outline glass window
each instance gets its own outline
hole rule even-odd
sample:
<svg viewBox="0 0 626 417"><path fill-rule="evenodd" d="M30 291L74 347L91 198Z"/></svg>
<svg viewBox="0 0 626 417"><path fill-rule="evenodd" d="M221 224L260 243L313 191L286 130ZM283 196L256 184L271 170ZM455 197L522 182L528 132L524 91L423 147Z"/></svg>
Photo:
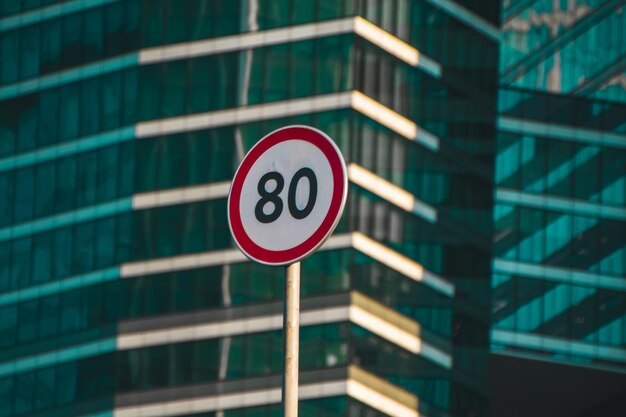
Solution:
<svg viewBox="0 0 626 417"><path fill-rule="evenodd" d="M186 92L187 88L186 83L187 75L186 73L187 61L173 61L163 65L163 94L161 102L162 106L161 115L166 117L179 115L185 113ZM209 94L207 90L204 94Z"/></svg>
<svg viewBox="0 0 626 417"><path fill-rule="evenodd" d="M65 140L72 139L78 136L81 110L80 95L79 85L69 85L61 90L60 101L63 105L59 106L58 110L59 118L59 128L58 132L61 138Z"/></svg>
<svg viewBox="0 0 626 417"><path fill-rule="evenodd" d="M161 66L157 65L149 65L141 68L141 76L142 82L139 83L140 88L139 93L139 108L138 106L140 120L145 120L156 119L159 117L160 107L160 97L159 90L153 86L161 85Z"/></svg>
<svg viewBox="0 0 626 417"><path fill-rule="evenodd" d="M30 150L35 147L37 135L38 118L37 109L35 108L36 102L36 97L33 95L29 95L18 98L12 105L17 106L17 115L16 115L19 125L18 132L17 145L18 151L25 151Z"/></svg>
<svg viewBox="0 0 626 417"><path fill-rule="evenodd" d="M102 85L101 77L97 77L92 79L87 80L80 85L80 98L82 111L81 112L80 130L81 136L89 135L97 132L104 128L105 117L102 100L95 100L94 97L98 97L103 89L107 88L107 84ZM115 99L109 96L109 100Z"/></svg>
<svg viewBox="0 0 626 417"><path fill-rule="evenodd" d="M35 384L34 373L29 372L27 373L21 374L15 377L15 382L13 402L13 409L15 414L20 414L30 412L33 407L33 397Z"/></svg>
<svg viewBox="0 0 626 417"><path fill-rule="evenodd" d="M165 41L169 44L171 44L185 41L189 39L189 35L188 31L189 27L189 21L192 20L192 14L195 14L194 3L187 0L167 0L165 7L167 9L165 26L166 30Z"/></svg>
<svg viewBox="0 0 626 417"><path fill-rule="evenodd" d="M52 251L51 249L52 239L49 233L33 236L32 263L32 284L47 282L50 278L52 262L51 255Z"/></svg>
<svg viewBox="0 0 626 417"><path fill-rule="evenodd" d="M20 66L21 78L29 78L37 76L40 64L39 62L40 52L40 31L39 26L33 26L23 30L20 36L21 43L20 48L20 58L21 56Z"/></svg>
<svg viewBox="0 0 626 417"><path fill-rule="evenodd" d="M71 229L65 228L57 231L53 234L53 242L52 249L54 254L53 259L54 259L52 271L54 277L57 278L66 277L72 274L73 269L72 262L72 257L74 245L74 239L71 232Z"/></svg>
<svg viewBox="0 0 626 417"><path fill-rule="evenodd" d="M35 400L34 409L41 409L52 406L54 405L56 400L55 391L56 368L48 368L36 372L35 383Z"/></svg>
<svg viewBox="0 0 626 417"><path fill-rule="evenodd" d="M0 308L0 346L4 348L5 347L14 345L16 341L16 331L18 320L18 311L17 306L11 305Z"/></svg>
<svg viewBox="0 0 626 417"><path fill-rule="evenodd" d="M126 2L114 2L104 9L104 27L107 33L104 42L104 49L106 56L113 56L121 54L134 46L132 42L132 36L128 36L125 32L125 19L132 19L133 15L126 15ZM126 42L128 38L130 42Z"/></svg>
<svg viewBox="0 0 626 417"><path fill-rule="evenodd" d="M60 59L61 67L66 68L76 66L81 64L83 60L83 53L84 45L82 40L83 24L82 14L71 14L62 19L62 47Z"/></svg>
<svg viewBox="0 0 626 417"><path fill-rule="evenodd" d="M0 378L0 398L10 399L14 398L13 391L13 378L9 377L10 378ZM11 415L12 401L8 400L0 402L0 416L6 417Z"/></svg>
<svg viewBox="0 0 626 417"><path fill-rule="evenodd" d="M58 335L60 303L60 299L57 295L40 299L40 310L39 331L38 331L40 338L45 339Z"/></svg>
<svg viewBox="0 0 626 417"><path fill-rule="evenodd" d="M82 42L84 50L84 55L85 61L97 60L103 56L104 42L105 38L103 26L103 16L104 14L102 8L97 8L93 10L88 10L82 14L82 19L83 23L82 27L83 31L82 36Z"/></svg>
<svg viewBox="0 0 626 417"><path fill-rule="evenodd" d="M102 126L103 130L109 130L121 125L122 105L124 104L122 98L122 77L121 73L114 73L101 78L102 94Z"/></svg>
<svg viewBox="0 0 626 417"><path fill-rule="evenodd" d="M18 52L20 49L19 43L20 41L19 32L13 31L2 35L0 38L0 61L2 62L2 66L0 66L0 84L8 84L14 82L18 79L18 71L20 60L15 58L21 56Z"/></svg>

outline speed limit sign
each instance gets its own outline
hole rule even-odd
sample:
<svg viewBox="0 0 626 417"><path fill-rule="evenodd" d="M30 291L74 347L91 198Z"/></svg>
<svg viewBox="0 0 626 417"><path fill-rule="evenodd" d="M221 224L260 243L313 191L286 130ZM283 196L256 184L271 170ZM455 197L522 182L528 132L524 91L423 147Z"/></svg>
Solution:
<svg viewBox="0 0 626 417"><path fill-rule="evenodd" d="M241 163L234 177L228 199L228 218L231 231L236 243L246 256L252 260L267 265L286 265L299 261L314 252L330 235L339 221L345 204L347 192L347 173L344 161L338 148L328 136L319 130L306 126L289 126L277 130L264 137L250 150Z"/></svg>

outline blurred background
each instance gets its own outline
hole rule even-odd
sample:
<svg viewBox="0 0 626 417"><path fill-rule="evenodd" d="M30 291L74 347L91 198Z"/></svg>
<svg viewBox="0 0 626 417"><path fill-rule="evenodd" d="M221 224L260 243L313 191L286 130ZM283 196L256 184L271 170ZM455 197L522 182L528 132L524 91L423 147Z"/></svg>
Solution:
<svg viewBox="0 0 626 417"><path fill-rule="evenodd" d="M289 124L306 124L325 131L339 146L349 167L350 186L346 211L332 239L302 265L302 327L300 333L300 413L302 417L623 416L626 400L626 6L621 0L0 0L0 416L127 417L134 416L253 417L281 415L283 269L253 264L236 249L227 226L226 199L232 177L244 154L268 132Z"/></svg>

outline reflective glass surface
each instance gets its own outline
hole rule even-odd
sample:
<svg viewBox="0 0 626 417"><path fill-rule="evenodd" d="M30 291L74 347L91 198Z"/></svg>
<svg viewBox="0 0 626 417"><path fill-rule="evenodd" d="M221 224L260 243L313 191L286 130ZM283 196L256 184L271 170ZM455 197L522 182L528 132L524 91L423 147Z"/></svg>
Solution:
<svg viewBox="0 0 626 417"><path fill-rule="evenodd" d="M492 340L494 350L563 362L624 369L626 354L625 252L626 230L625 171L626 129L623 74L625 16L622 2L586 0L568 2L536 1L508 2L503 11L498 146L496 159L494 221L495 232L493 289L494 305Z"/></svg>
<svg viewBox="0 0 626 417"><path fill-rule="evenodd" d="M336 141L346 159L388 183L389 195L351 183L346 211L335 233L361 233L374 241L369 247L321 251L303 263L302 299L358 292L385 306L389 318L417 326L425 348L417 355L346 320L301 328L302 371L326 371L354 365L419 398L419 412L429 416L486 415L494 152L495 148L498 44L483 28L498 24L499 2L452 1L444 8L432 1L309 0L305 1L148 0L88 1L0 0L0 157L0 253L0 416L82 416L112 413L126 395L155 395L156 389L177 388L280 376L282 353L281 331L263 331L128 349L118 345L130 326L156 319L166 322L182 314L219 314L239 308L264 308L283 299L283 270L242 262L169 268L197 255L218 257L234 248L228 228L224 195L185 201L188 187L212 185L230 180L244 153L268 132L289 124L307 124L323 130ZM350 30L195 56L145 63L153 48L228 37L237 46L245 33L310 24L313 32L323 23L359 16L388 33L393 45L416 47L429 70L397 58L395 48L385 50ZM323 95L349 93L355 89L375 103L376 111L359 110L354 100L324 108L312 107L291 117L265 114L265 104L297 99L306 104ZM234 109L255 117L222 124L217 112L217 126L140 134L148 124L166 126L161 119ZM347 395L301 401L301 415L376 415L380 413ZM219 412L222 416L280 414L278 404ZM385 113L414 127L418 139L396 133L394 123L377 118ZM129 275L128 270L161 263L161 272ZM416 208L399 207L393 196L408 195ZM176 191L175 201L162 200L161 191ZM139 207L137 202L150 200L153 207Z"/></svg>

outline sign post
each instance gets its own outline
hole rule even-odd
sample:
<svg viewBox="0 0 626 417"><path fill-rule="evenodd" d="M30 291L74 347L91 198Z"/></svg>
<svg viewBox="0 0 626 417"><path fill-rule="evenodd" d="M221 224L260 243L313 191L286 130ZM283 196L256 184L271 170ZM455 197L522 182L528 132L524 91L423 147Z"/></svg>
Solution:
<svg viewBox="0 0 626 417"><path fill-rule="evenodd" d="M296 262L286 267L285 282L285 298L283 319L284 339L284 374L282 392L285 417L297 417L298 413L298 382L299 360L299 321L300 299L300 262Z"/></svg>
<svg viewBox="0 0 626 417"><path fill-rule="evenodd" d="M300 288L300 261L315 252L333 232L342 214L347 195L347 172L344 160L338 148L328 136L319 130L306 126L288 126L272 132L259 141L243 159L235 174L228 197L228 218L230 230L237 245L246 256L253 261L272 266L286 266L285 283L285 297L283 321L285 357L285 370L283 382L283 400L285 417L298 417L299 322Z"/></svg>

